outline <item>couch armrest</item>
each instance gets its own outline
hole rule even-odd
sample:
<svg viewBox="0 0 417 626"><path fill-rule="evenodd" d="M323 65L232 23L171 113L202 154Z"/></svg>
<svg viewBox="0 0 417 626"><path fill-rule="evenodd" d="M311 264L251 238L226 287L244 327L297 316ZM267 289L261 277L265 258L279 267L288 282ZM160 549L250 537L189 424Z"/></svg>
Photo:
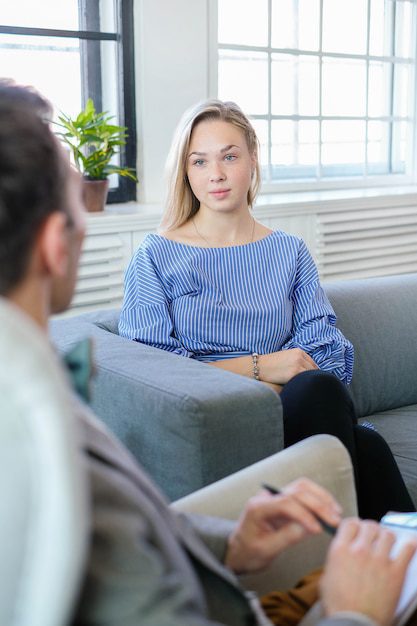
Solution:
<svg viewBox="0 0 417 626"><path fill-rule="evenodd" d="M317 435L297 444L175 502L173 506L182 512L195 513L232 519L237 519L247 499L258 492L262 482L268 482L274 485L281 486L301 476L306 476L316 481L333 493L342 506L344 516L357 515L356 498L351 461L347 451L337 438L327 435ZM323 564L324 557L330 538L323 533L290 548L275 560L273 565L267 572L253 576L244 577L242 581L248 588L255 589L260 593L265 593L274 589L285 589L291 586L306 573Z"/></svg>
<svg viewBox="0 0 417 626"><path fill-rule="evenodd" d="M56 320L51 323L51 335L60 351L66 351L77 341L87 336L92 337L95 343L95 360L97 371L92 390L92 408L97 414L125 444L171 499L176 499L253 463L280 450L283 446L282 410L279 396L262 383L186 358L172 354L122 338L106 329L102 313Z"/></svg>

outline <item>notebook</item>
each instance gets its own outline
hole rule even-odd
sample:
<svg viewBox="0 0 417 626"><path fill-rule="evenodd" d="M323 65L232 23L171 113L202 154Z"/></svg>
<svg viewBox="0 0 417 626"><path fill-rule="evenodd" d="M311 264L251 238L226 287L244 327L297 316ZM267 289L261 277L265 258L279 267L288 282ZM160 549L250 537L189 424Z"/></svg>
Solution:
<svg viewBox="0 0 417 626"><path fill-rule="evenodd" d="M397 607L394 622L394 626L402 626L414 612L417 608L417 552L410 563L407 572L402 591ZM393 548L392 554L395 555L408 540L417 540L417 513L401 513L389 512L382 518L381 523L398 536Z"/></svg>

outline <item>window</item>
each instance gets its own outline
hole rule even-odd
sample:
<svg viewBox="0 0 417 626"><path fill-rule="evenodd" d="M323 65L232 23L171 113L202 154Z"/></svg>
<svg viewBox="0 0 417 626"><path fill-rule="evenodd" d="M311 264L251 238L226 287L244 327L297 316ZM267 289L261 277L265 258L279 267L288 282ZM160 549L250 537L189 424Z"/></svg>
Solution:
<svg viewBox="0 0 417 626"><path fill-rule="evenodd" d="M72 116L78 113L90 96L93 100L97 110L104 110L115 116L118 124L127 126L129 135L128 142L121 156L122 163L135 168L136 152L133 50L133 0L44 0L37 2L30 0L15 0L9 3L1 3L0 14L0 64L3 76L11 78L22 84L32 85L51 101L57 113L63 111ZM135 198L135 183L113 175L110 180L109 202L124 201Z"/></svg>
<svg viewBox="0 0 417 626"><path fill-rule="evenodd" d="M264 179L269 184L296 182L329 186L347 184L363 185L403 181L412 174L415 48L414 31L416 15L416 0L217 0L218 60L217 88L219 98L235 100L252 119L261 143L261 155Z"/></svg>

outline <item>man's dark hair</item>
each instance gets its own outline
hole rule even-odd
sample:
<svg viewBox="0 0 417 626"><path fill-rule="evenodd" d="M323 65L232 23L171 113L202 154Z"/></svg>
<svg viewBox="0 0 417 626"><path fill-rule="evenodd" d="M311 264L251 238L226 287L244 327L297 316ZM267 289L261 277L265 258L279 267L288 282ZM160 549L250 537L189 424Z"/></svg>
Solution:
<svg viewBox="0 0 417 626"><path fill-rule="evenodd" d="M65 210L66 186L66 173L56 140L47 122L51 115L51 108L48 102L32 89L20 86L5 80L0 80L0 294L4 295L11 291L24 277L34 242L45 219L53 212Z"/></svg>

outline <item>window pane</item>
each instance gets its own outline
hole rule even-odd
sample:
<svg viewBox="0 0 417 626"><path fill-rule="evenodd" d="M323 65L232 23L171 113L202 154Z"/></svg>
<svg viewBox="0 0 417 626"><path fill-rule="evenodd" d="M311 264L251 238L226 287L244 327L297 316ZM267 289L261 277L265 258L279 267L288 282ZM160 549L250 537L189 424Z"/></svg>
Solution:
<svg viewBox="0 0 417 626"><path fill-rule="evenodd" d="M412 124L405 122L395 122L393 125L392 152L392 169L393 173L404 173L406 169L407 147L407 136L412 133Z"/></svg>
<svg viewBox="0 0 417 626"><path fill-rule="evenodd" d="M311 56L280 54L272 54L271 81L272 115L291 115L295 114L306 115L317 115L319 111L319 65L318 58Z"/></svg>
<svg viewBox="0 0 417 626"><path fill-rule="evenodd" d="M411 66L404 64L395 64L394 69L394 116L401 117L406 117L409 115L411 108L411 92L410 88L411 80L410 71L411 73Z"/></svg>
<svg viewBox="0 0 417 626"><path fill-rule="evenodd" d="M224 41L246 50L219 51L219 97L234 99L250 114L256 115L263 146L261 163L272 179L291 179L375 175L406 171L405 164L410 161L414 123L415 91L414 85L415 53L416 0L268 0L270 15L263 0L259 4L262 14L270 18L270 48L283 50L266 54L248 50L252 33L247 19L248 1L218 0L221 7L229 6L229 13L219 12L219 18L229 22L218 30L224 33ZM239 13L242 7L247 35L232 33L241 29ZM264 31L256 40L264 45L267 37ZM253 31L261 32L256 24ZM257 4L252 0L253 10Z"/></svg>
<svg viewBox="0 0 417 626"><path fill-rule="evenodd" d="M119 119L119 95L114 87L117 82L118 69L117 60L117 42L106 41L99 42L100 48L102 101L101 108L104 111L109 111Z"/></svg>
<svg viewBox="0 0 417 626"><path fill-rule="evenodd" d="M81 81L81 62L80 49L82 45L96 46L99 51L101 66L102 94L86 94L94 99L97 106L100 100L100 109L109 111L113 114L117 114L118 100L118 95L114 87L117 76L117 43L112 41L92 42L80 42L76 39L68 38L26 36L14 35L0 35L0 65L7 70L3 73L3 77L10 78L21 84L33 86L52 102L56 113L62 110L67 114L72 116L78 113L82 106Z"/></svg>
<svg viewBox="0 0 417 626"><path fill-rule="evenodd" d="M271 130L272 139L271 154L273 177L280 178L301 178L312 177L316 176L318 162L319 128L319 123L316 121L301 121L297 122L284 120L273 120Z"/></svg>
<svg viewBox="0 0 417 626"><path fill-rule="evenodd" d="M39 3L32 0L15 0L11 2L2 2L0 10L0 24L7 26L13 26L67 30L92 29L88 24L88 10L81 25L79 13L79 0L43 0ZM114 0L100 0L100 29L109 32L115 32L115 21ZM85 7L91 11L91 3L87 0Z"/></svg>
<svg viewBox="0 0 417 626"><path fill-rule="evenodd" d="M381 117L390 115L391 99L391 84L392 64L372 61L369 63L368 96L368 115L374 117Z"/></svg>
<svg viewBox="0 0 417 626"><path fill-rule="evenodd" d="M413 57L412 44L413 39L412 35L415 7L414 3L404 2L397 2L395 4L395 55L401 57Z"/></svg>
<svg viewBox="0 0 417 626"><path fill-rule="evenodd" d="M279 120L277 121L272 121L271 134L271 159L274 166L281 166L293 164L295 160L296 127L296 123L292 121Z"/></svg>
<svg viewBox="0 0 417 626"><path fill-rule="evenodd" d="M366 52L367 18L367 0L323 0L323 50L335 52L363 54Z"/></svg>
<svg viewBox="0 0 417 626"><path fill-rule="evenodd" d="M237 0L218 0L218 39L220 43L251 45L252 46L268 46L268 4L267 0Z"/></svg>
<svg viewBox="0 0 417 626"><path fill-rule="evenodd" d="M219 98L223 100L234 100L248 115L266 114L268 110L268 57L266 53L224 50L219 50L218 85Z"/></svg>
<svg viewBox="0 0 417 626"><path fill-rule="evenodd" d="M3 69L3 76L12 79L21 84L32 85L51 101L56 109L64 111L72 116L79 111L81 106L81 84L80 51L79 41L75 39L43 37L0 35L0 65Z"/></svg>
<svg viewBox="0 0 417 626"><path fill-rule="evenodd" d="M345 120L347 121L323 121L322 126L322 156L323 172L326 176L339 175L355 175L364 173L365 151L365 122Z"/></svg>
<svg viewBox="0 0 417 626"><path fill-rule="evenodd" d="M0 23L3 25L10 25L24 27L32 27L76 30L79 28L78 17L78 0L42 0L42 2L35 2L32 0L16 0L13 2L2 2L0 12Z"/></svg>
<svg viewBox="0 0 417 626"><path fill-rule="evenodd" d="M371 0L370 27L370 45L369 52L371 55L386 56L391 56L392 52L392 30L393 8L394 3L390 0Z"/></svg>
<svg viewBox="0 0 417 626"><path fill-rule="evenodd" d="M114 122L120 125L119 95L114 87L117 83L118 68L117 65L117 42L109 41L98 42L100 46L101 74L101 110L109 112L110 115L114 116ZM118 176L114 174L109 177L109 183L110 189L118 187ZM110 162L120 166L120 152Z"/></svg>
<svg viewBox="0 0 417 626"><path fill-rule="evenodd" d="M293 0L272 0L271 44L274 48L295 48L305 50L317 50L319 45L320 7L319 0L298 0L298 3Z"/></svg>
<svg viewBox="0 0 417 626"><path fill-rule="evenodd" d="M96 42L80 42L76 39L44 37L0 35L0 66L7 68L7 78L11 78L21 84L30 85L34 87L51 102L54 108L54 117L56 121L61 111L72 117L78 114L82 107L81 70L81 62L80 49L82 45L97 46L100 52L101 68L101 84L103 88L100 94L87 94L94 99L97 110L104 110L115 116L116 124L118 119L118 103L117 92L114 88L117 79L116 50L117 43L112 41ZM113 175L110 179L110 188L117 186L117 177Z"/></svg>
<svg viewBox="0 0 417 626"><path fill-rule="evenodd" d="M389 123L376 121L372 121L368 123L368 138L367 149L368 173L372 175L379 174L385 174L389 172L389 130L390 126Z"/></svg>
<svg viewBox="0 0 417 626"><path fill-rule="evenodd" d="M316 121L310 121L302 120L298 122L298 141L297 150L298 152L297 157L298 163L305 164L317 165L318 163L319 152L318 148L319 142L319 123Z"/></svg>
<svg viewBox="0 0 417 626"><path fill-rule="evenodd" d="M364 116L366 111L366 63L363 61L344 59L323 59L323 90L322 94L323 104L323 114L331 116L335 115L340 116Z"/></svg>
<svg viewBox="0 0 417 626"><path fill-rule="evenodd" d="M115 0L99 0L100 17L99 24L99 30L103 32L117 32L117 17L116 13ZM87 0L87 5L88 7L89 0Z"/></svg>

